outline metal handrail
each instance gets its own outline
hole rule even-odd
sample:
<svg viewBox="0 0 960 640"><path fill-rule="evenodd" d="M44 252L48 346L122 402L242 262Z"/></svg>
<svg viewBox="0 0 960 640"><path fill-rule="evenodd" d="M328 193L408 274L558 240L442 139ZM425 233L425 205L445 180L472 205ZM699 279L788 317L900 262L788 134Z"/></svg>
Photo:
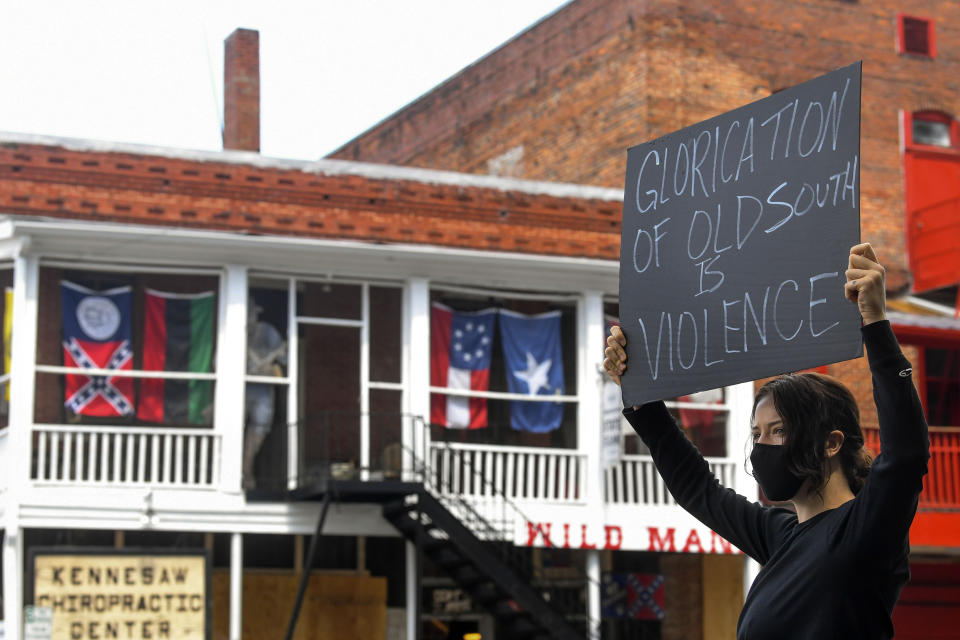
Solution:
<svg viewBox="0 0 960 640"><path fill-rule="evenodd" d="M530 520L518 506L475 467L472 460L462 460L462 473L468 474L476 486L482 486L498 515L491 519L489 513L481 513L469 499L456 492L444 475L430 464L431 444L439 449L455 450L450 443L435 441L431 443L429 436L430 426L422 416L393 412L371 413L367 417L388 416L411 421L413 445L400 442L400 450L405 458L399 468L366 466L344 461L349 467L336 470L355 480L377 480L387 472L396 473L398 477L421 483L430 494L453 513L483 540L496 546L499 555L504 561L526 579L535 578L531 559L514 544L515 522L526 522ZM361 418L360 412L345 410L332 410L308 417L291 426L301 430L319 418L327 423L320 428L333 438L320 444L320 457L308 456L303 445L298 447L301 459L298 463L297 486L304 486L311 481L320 481L334 477L334 464L338 462L331 454L333 448L343 449L336 434L330 430L330 421L338 417ZM585 585L596 584L581 567L572 567L567 582L576 581ZM318 468L307 470L315 462ZM287 479L276 477L286 483ZM307 441L301 436L302 443Z"/></svg>
<svg viewBox="0 0 960 640"><path fill-rule="evenodd" d="M519 518L521 522L529 522L530 520L519 507L494 484L485 478L481 471L473 468L473 462L464 460L464 464L469 466L474 478L487 489L484 495L494 497L504 508L504 513L508 510L512 512L515 518ZM502 535L495 541L505 543L511 551L510 556L514 559L509 563L516 569L521 569L527 578L533 577L534 572L524 556L518 552L515 542L512 538L513 531L509 531L510 536ZM593 584L599 586L599 582L592 580L588 574L577 566L570 567L573 581L582 581L585 585ZM421 416L413 416L415 423L419 423L423 429L429 432L429 426ZM434 444L451 451L455 449L450 442L441 441ZM463 497L457 496L457 500L475 512ZM444 496L434 496L442 501L446 497L456 495L452 491ZM486 522L482 515L476 514L479 521ZM510 522L505 515L501 521L505 524ZM428 470L430 466L424 461L424 469ZM501 529L502 534L506 533L506 529Z"/></svg>

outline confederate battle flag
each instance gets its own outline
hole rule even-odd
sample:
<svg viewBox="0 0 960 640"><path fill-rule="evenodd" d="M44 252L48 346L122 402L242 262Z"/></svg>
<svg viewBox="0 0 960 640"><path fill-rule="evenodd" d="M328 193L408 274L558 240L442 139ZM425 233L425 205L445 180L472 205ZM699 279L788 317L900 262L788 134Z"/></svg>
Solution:
<svg viewBox="0 0 960 640"><path fill-rule="evenodd" d="M624 574L604 573L602 583L602 618L612 618L653 620L663 620L665 613L665 601L664 576L660 574L632 573Z"/></svg>
<svg viewBox="0 0 960 640"><path fill-rule="evenodd" d="M88 369L132 370L131 328L131 287L127 286L104 291L94 291L70 282L62 281L63 343L64 366ZM132 378L98 375L66 374L65 405L70 412L81 415L108 417L128 416L134 413Z"/></svg>

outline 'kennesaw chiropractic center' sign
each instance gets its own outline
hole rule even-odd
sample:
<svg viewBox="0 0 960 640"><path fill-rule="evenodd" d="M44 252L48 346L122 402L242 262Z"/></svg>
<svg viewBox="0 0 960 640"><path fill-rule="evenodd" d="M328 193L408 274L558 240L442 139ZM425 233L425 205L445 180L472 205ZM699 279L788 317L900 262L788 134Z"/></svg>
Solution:
<svg viewBox="0 0 960 640"><path fill-rule="evenodd" d="M32 549L27 594L34 605L51 608L53 615L52 640L144 639L207 640L210 636L210 565L207 551L155 550L146 553L129 550L93 549Z"/></svg>

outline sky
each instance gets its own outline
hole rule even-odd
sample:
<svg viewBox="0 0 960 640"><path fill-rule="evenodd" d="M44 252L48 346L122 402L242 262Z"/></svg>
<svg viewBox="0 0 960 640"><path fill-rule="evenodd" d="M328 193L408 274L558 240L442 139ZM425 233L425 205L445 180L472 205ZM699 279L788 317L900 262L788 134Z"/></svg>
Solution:
<svg viewBox="0 0 960 640"><path fill-rule="evenodd" d="M1 0L0 13L0 131L205 150L221 150L223 40L238 26L260 31L261 117L261 154L273 157L308 160L321 158L566 3L560 0L229 0Z"/></svg>

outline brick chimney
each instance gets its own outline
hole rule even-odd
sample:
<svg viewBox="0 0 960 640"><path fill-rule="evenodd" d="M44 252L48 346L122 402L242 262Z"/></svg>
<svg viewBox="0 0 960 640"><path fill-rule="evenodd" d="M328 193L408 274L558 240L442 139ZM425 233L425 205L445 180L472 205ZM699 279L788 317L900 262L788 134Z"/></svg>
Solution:
<svg viewBox="0 0 960 640"><path fill-rule="evenodd" d="M260 151L260 87L259 64L259 34L256 30L237 28L225 41L224 68L224 125L222 133L223 150L233 150Z"/></svg>

